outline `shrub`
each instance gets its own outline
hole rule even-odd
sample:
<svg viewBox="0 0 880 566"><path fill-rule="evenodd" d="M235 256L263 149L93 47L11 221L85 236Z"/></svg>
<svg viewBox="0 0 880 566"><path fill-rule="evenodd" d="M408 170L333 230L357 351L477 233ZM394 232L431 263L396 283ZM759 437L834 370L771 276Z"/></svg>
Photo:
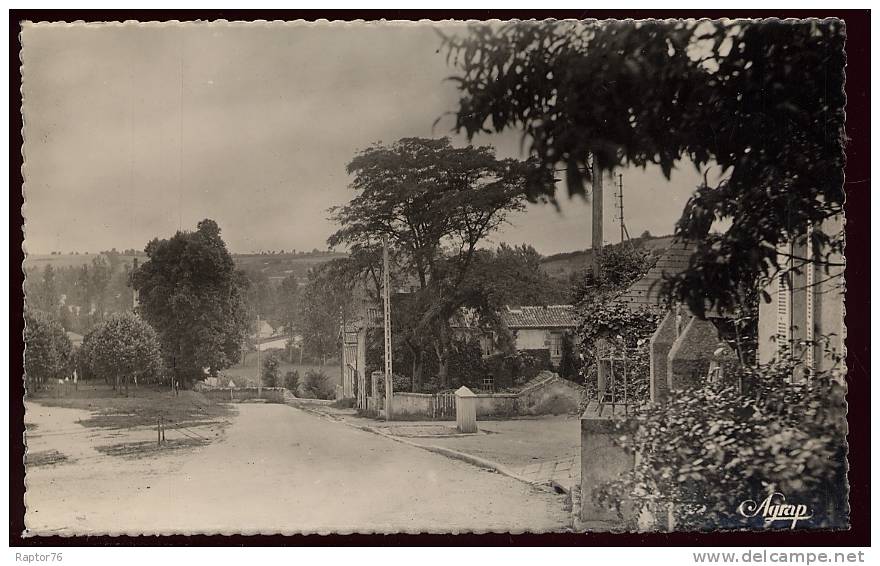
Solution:
<svg viewBox="0 0 880 566"><path fill-rule="evenodd" d="M286 389L287 389L297 397L299 390L301 381L299 373L297 370L292 370L287 372L286 373L284 379L284 385Z"/></svg>
<svg viewBox="0 0 880 566"><path fill-rule="evenodd" d="M411 378L400 374L394 373L392 374L393 390L395 392L408 392L411 385ZM376 395L383 398L385 394L385 389L384 377L378 381Z"/></svg>
<svg viewBox="0 0 880 566"><path fill-rule="evenodd" d="M158 382L163 375L163 367L158 335L154 329L143 319L129 312L111 315L102 323L90 331L84 339L83 349L86 353L90 373L114 385L116 390L121 384L128 388L129 383L147 383Z"/></svg>
<svg viewBox="0 0 880 566"><path fill-rule="evenodd" d="M632 418L620 424L619 444L637 456L633 471L596 489L593 495L600 504L614 506L621 512L621 502L631 500L636 512L620 518L631 520L645 510L664 518L671 502L677 530L705 530L762 526L763 518L746 518L736 511L745 500L761 501L773 493L782 493L788 502L807 505L815 518L803 523L815 527L843 527L847 521L845 388L828 373L791 383L798 361L785 356L769 365L744 367L733 379L675 393L663 404L645 406ZM779 528L790 528L788 524L776 523Z"/></svg>
<svg viewBox="0 0 880 566"><path fill-rule="evenodd" d="M263 362L262 375L262 382L265 387L277 387L280 383L280 363L276 355L272 354L267 357Z"/></svg>
<svg viewBox="0 0 880 566"><path fill-rule="evenodd" d="M541 371L553 369L548 350L521 350L507 354L501 353L491 356L483 361L484 373L493 375L496 390L511 389L518 385L522 385L537 376Z"/></svg>
<svg viewBox="0 0 880 566"><path fill-rule="evenodd" d="M63 378L72 374L73 354L72 345L61 324L49 315L39 311L26 310L25 315L25 326L24 339L26 348L25 355L25 372L26 380L29 390L35 390L45 385L49 380Z"/></svg>
<svg viewBox="0 0 880 566"><path fill-rule="evenodd" d="M519 359L521 364L520 372L517 376L520 383L524 383L534 378L543 371L548 370L552 371L554 367L551 361L549 350L543 349L537 349L533 350L521 350Z"/></svg>
<svg viewBox="0 0 880 566"><path fill-rule="evenodd" d="M335 388L328 383L328 377L323 371L311 370L305 373L305 388L307 393L314 398L319 399L335 399Z"/></svg>
<svg viewBox="0 0 880 566"><path fill-rule="evenodd" d="M577 357L577 353L572 335L568 331L563 335L562 342L562 357L559 365L558 372L561 377L571 380L577 380L579 376L579 371L580 361Z"/></svg>
<svg viewBox="0 0 880 566"><path fill-rule="evenodd" d="M473 389L482 387L483 378L486 372L479 342L464 340L456 340L449 353L448 368L449 383L454 389L463 385Z"/></svg>

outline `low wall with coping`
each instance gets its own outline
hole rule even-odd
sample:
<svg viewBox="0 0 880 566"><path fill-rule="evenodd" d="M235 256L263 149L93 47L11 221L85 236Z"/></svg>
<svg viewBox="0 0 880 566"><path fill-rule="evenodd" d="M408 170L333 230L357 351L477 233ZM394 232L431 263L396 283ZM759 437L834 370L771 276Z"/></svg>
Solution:
<svg viewBox="0 0 880 566"><path fill-rule="evenodd" d="M204 396L209 399L216 402L239 402L257 399L261 399L271 403L285 403L285 388L262 388L261 392L256 387L226 388L202 388L200 392Z"/></svg>
<svg viewBox="0 0 880 566"><path fill-rule="evenodd" d="M476 403L476 414L477 418L483 417L514 416L518 414L518 406L519 394L493 394L475 393Z"/></svg>
<svg viewBox="0 0 880 566"><path fill-rule="evenodd" d="M432 415L433 399L433 395L429 394L425 394L401 392L402 393L394 393L394 403L393 408L395 418L410 417L424 417Z"/></svg>
<svg viewBox="0 0 880 566"><path fill-rule="evenodd" d="M576 413L584 388L549 372L546 376L528 385L517 393L475 393L475 400L477 418L486 417L501 417L548 414ZM432 419L434 415L434 395L404 392L394 392L394 418L403 419L407 417ZM454 415L444 417L453 419Z"/></svg>
<svg viewBox="0 0 880 566"><path fill-rule="evenodd" d="M284 402L296 407L307 406L326 406L336 404L336 400L317 399L301 398L294 395L288 390L285 389L284 394Z"/></svg>
<svg viewBox="0 0 880 566"><path fill-rule="evenodd" d="M586 389L582 386L552 374L551 376L529 386L518 392L518 398L517 413L531 415L577 413L579 408L581 399Z"/></svg>

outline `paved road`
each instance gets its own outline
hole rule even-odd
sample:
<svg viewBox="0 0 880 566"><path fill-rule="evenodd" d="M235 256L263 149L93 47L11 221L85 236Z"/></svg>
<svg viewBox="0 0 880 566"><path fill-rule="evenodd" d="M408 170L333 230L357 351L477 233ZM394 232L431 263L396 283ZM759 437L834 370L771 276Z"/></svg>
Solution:
<svg viewBox="0 0 880 566"><path fill-rule="evenodd" d="M104 458L94 461L36 468L28 474L27 524L33 531L61 533L178 533L413 532L526 531L539 532L565 529L567 519L561 497L497 474L321 418L284 405L242 404L224 439L190 453L135 460Z"/></svg>

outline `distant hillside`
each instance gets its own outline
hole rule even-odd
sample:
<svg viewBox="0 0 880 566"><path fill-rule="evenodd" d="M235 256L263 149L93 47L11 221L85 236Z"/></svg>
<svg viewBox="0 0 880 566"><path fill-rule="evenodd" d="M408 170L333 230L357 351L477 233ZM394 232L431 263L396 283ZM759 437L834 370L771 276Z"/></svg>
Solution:
<svg viewBox="0 0 880 566"><path fill-rule="evenodd" d="M91 264L94 258L104 255L106 260L106 254L100 253L81 253L79 254L27 254L24 261L24 266L26 270L38 269L42 271L46 265L52 265L54 269L58 269L70 267L78 267ZM140 263L146 260L146 256L143 252L133 254L129 253L125 254L121 253L117 255L121 264L131 264L133 259L137 258Z"/></svg>
<svg viewBox="0 0 880 566"><path fill-rule="evenodd" d="M592 249L560 253L548 256L542 260L542 267L549 276L559 280L568 281L572 274L588 269L592 263ZM638 248L658 254L667 249L673 240L673 235L643 238L635 238L629 241Z"/></svg>
<svg viewBox="0 0 880 566"><path fill-rule="evenodd" d="M277 283L293 273L298 279L302 280L306 277L309 270L313 267L332 260L346 257L348 254L327 251L302 254L234 254L233 257L237 267L246 271L259 272L266 275L271 282Z"/></svg>
<svg viewBox="0 0 880 566"><path fill-rule="evenodd" d="M301 279L305 278L310 268L337 258L346 257L344 253L324 251L324 252L272 254L233 254L233 260L238 268L253 272L260 272L266 275L272 282L279 282L289 275L294 274ZM56 270L69 267L80 267L91 263L94 258L104 254L96 253L88 254L28 254L25 259L25 269L29 271L34 270L42 271L50 263ZM133 259L137 258L139 263L143 263L147 258L144 253L126 254L119 253L120 264L131 264Z"/></svg>

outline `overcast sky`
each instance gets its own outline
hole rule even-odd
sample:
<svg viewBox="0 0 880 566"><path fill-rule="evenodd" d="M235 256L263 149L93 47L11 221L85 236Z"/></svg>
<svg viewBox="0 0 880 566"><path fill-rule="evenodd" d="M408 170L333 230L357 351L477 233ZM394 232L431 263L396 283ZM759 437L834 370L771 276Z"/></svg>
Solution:
<svg viewBox="0 0 880 566"><path fill-rule="evenodd" d="M451 116L432 126L437 118L456 108L457 94L453 84L442 80L456 71L447 65L437 34L427 25L222 25L192 24L184 26L29 26L22 32L25 135L26 250L36 253L142 248L150 238L171 236L178 228L193 229L198 219L215 218L231 251L325 248L333 227L326 210L351 198L345 166L357 151L377 141L391 142L409 136L437 137L450 134ZM624 171L626 220L631 235L669 233L700 176L687 164L666 181L657 169ZM590 206L582 200L564 198L561 215L548 205L531 206L492 240L532 244L543 254L587 248L590 236ZM519 133L478 138L475 143L496 145L499 156L521 157ZM606 181L605 236L610 241L619 241L613 187Z"/></svg>

